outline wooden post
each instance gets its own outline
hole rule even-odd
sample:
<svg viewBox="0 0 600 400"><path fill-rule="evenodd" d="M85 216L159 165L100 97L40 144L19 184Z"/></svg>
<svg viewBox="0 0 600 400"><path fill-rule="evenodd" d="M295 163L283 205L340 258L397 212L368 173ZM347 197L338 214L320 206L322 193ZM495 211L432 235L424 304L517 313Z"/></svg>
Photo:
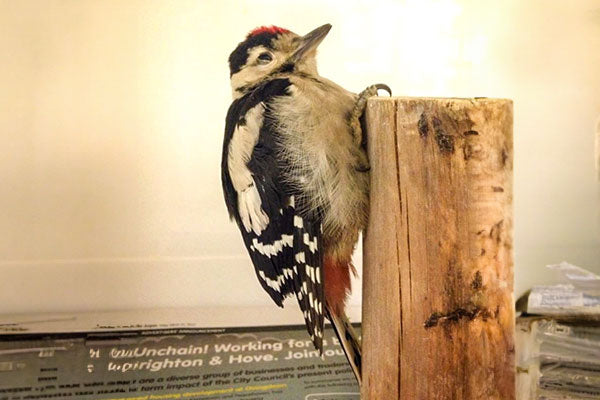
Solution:
<svg viewBox="0 0 600 400"><path fill-rule="evenodd" d="M512 244L512 104L511 100L483 99L381 98L368 100L366 116L371 175L370 220L364 242L363 319L363 377L362 398L370 400L493 399L509 400L515 398L513 275Z"/></svg>

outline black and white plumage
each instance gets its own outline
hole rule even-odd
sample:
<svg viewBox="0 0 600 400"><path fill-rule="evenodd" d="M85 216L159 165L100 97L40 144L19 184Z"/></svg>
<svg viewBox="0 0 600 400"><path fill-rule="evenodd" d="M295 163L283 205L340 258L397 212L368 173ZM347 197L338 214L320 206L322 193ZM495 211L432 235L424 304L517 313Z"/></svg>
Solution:
<svg viewBox="0 0 600 400"><path fill-rule="evenodd" d="M296 296L303 312L309 334L318 349L322 350L324 312L322 276L322 256L320 252L321 222L318 213L299 212L307 206L296 203L297 191L282 178L283 171L290 168L282 157L274 126L275 120L270 113L271 102L278 97L288 95L288 90L291 85L289 79L275 79L265 83L250 93L234 101L227 115L223 152L222 178L226 202L230 214L237 222L255 268L259 282L277 305L283 306L283 299L290 294ZM246 165L252 176L252 182L240 191L256 191L259 197L242 200L239 192L235 189L230 171L232 139L236 133L256 136L252 154ZM240 201L255 202L248 207L261 207L254 214L261 220L261 211L267 217L264 224L258 222L244 222L243 214L240 210ZM248 125L258 132L241 132Z"/></svg>
<svg viewBox="0 0 600 400"><path fill-rule="evenodd" d="M384 86L372 86L358 96L319 76L316 69L316 48L332 26L325 25L304 36L276 27L262 27L253 31L238 45L229 58L233 101L227 114L222 163L222 180L225 199L230 216L237 222L260 284L278 306L282 306L286 297L295 295L303 313L308 332L316 348L323 353L323 328L325 317L331 321L360 383L360 344L344 312L345 299L350 290L351 256L360 231L366 227L368 198L368 164L359 120L367 98Z"/></svg>

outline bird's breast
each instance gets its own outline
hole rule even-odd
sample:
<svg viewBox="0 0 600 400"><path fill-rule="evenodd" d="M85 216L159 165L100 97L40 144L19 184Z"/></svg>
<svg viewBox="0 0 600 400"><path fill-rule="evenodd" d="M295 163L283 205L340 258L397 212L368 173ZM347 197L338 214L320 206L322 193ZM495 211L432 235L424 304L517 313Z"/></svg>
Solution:
<svg viewBox="0 0 600 400"><path fill-rule="evenodd" d="M283 162L284 179L295 188L306 206L305 213L318 210L323 217L323 233L333 235L344 230L362 230L366 222L366 213L368 197L368 175L360 165L366 165L366 155L364 150L356 140L349 123L349 117L356 102L356 95L329 81L311 78L292 79L288 96L283 96L274 100L271 106L271 112L279 143L280 158Z"/></svg>

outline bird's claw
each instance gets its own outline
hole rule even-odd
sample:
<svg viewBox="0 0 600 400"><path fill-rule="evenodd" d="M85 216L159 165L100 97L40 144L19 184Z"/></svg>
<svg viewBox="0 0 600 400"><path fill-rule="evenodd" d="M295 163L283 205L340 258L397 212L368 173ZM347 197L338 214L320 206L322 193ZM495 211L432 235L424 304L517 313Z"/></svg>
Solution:
<svg viewBox="0 0 600 400"><path fill-rule="evenodd" d="M392 94L392 90L391 89L388 85L382 83L376 84L375 84L371 86L375 87L376 91L378 90L382 90L386 91L389 95L391 98ZM377 95L377 92L376 93Z"/></svg>
<svg viewBox="0 0 600 400"><path fill-rule="evenodd" d="M359 94L358 94L356 102L350 118L350 123L356 143L360 145L364 143L363 135L360 123L360 119L364 112L369 98L378 95L378 90L384 90L392 97L392 90L388 85L380 83L378 84L374 84L369 86Z"/></svg>

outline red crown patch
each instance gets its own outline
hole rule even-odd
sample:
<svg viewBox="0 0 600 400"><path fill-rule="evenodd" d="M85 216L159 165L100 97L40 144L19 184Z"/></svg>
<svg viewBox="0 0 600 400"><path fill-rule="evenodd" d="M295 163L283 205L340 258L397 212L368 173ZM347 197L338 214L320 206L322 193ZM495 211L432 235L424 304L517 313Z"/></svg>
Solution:
<svg viewBox="0 0 600 400"><path fill-rule="evenodd" d="M286 33L290 32L290 31L284 28L279 27L275 26L262 26L252 30L252 31L248 33L247 38L249 38L255 35L263 33L279 34Z"/></svg>

